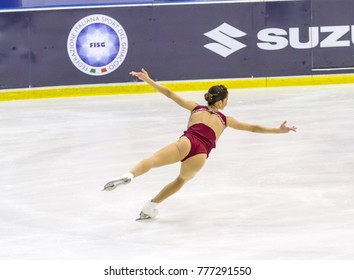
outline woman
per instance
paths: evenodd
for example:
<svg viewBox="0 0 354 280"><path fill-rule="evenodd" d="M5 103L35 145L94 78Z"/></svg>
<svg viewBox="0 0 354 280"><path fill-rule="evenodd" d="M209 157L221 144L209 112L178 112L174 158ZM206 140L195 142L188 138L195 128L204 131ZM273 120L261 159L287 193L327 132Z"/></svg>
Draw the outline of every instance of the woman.
<svg viewBox="0 0 354 280"><path fill-rule="evenodd" d="M284 121L279 128L272 128L240 122L232 117L223 115L220 111L227 106L228 98L228 92L225 86L219 85L211 87L204 97L209 106L200 106L196 102L187 100L183 98L164 86L158 84L150 78L146 71L142 68L141 72L132 71L130 74L149 84L155 89L174 101L180 106L192 112L191 113L187 129L177 142L168 145L149 157L141 161L126 174L109 182L105 185L103 190L108 191L114 190L118 185L131 183L132 179L149 171L150 169L174 163L181 161L181 167L180 172L177 178L163 188L154 198L143 207L138 220L144 219L155 218L158 212L156 206L170 196L177 192L188 181L193 178L196 174L203 166L211 150L215 148L215 144L225 128L230 127L239 130L243 130L260 133L287 133L291 131L296 132L296 127L287 127Z"/></svg>

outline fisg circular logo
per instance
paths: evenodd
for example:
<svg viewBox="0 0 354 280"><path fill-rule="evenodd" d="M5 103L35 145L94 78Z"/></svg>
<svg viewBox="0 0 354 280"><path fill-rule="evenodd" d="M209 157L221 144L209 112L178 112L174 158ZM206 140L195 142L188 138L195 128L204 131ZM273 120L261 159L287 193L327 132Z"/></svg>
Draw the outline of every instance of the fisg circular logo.
<svg viewBox="0 0 354 280"><path fill-rule="evenodd" d="M124 28L114 19L108 16L99 14L95 14L86 17L77 22L73 27L69 35L67 45L69 57L74 65L81 71L89 75L99 76L108 74L116 70L123 62L127 54L128 48L128 39Z"/></svg>

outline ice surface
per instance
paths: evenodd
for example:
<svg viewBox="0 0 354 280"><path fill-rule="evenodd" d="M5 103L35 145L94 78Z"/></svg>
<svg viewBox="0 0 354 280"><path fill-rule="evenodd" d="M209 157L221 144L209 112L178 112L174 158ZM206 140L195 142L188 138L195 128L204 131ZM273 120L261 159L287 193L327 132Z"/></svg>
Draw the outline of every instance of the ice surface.
<svg viewBox="0 0 354 280"><path fill-rule="evenodd" d="M6 102L0 104L0 259L7 260L29 259L46 260L91 260L116 259L133 260L156 259L179 260L227 259L268 260L354 259L354 85L230 90L229 106L223 112L242 121L270 126L279 126L283 120L298 127L298 132L283 135L257 134L229 129L224 132L202 171L178 193L159 206L159 217L153 221L135 222L142 206L178 174L179 164L156 169L136 179L129 185L111 192L102 192L103 185L109 180L126 172L141 159L169 143L177 140L186 127L189 113L160 94L126 95ZM180 94L203 104L203 92Z"/></svg>

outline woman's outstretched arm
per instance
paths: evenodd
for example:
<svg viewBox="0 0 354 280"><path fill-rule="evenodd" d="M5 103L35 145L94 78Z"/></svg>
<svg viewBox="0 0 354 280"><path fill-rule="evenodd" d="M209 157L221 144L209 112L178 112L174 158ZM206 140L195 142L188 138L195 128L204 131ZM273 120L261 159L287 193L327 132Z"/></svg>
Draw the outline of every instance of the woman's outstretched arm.
<svg viewBox="0 0 354 280"><path fill-rule="evenodd" d="M239 121L232 117L227 117L227 126L238 130L243 130L258 133L287 133L291 131L296 132L297 128L294 126L290 127L285 124L288 122L284 121L278 128L271 128L259 125L250 124L242 122Z"/></svg>
<svg viewBox="0 0 354 280"><path fill-rule="evenodd" d="M136 77L145 82L151 86L158 91L174 101L179 105L184 108L190 111L191 111L198 105L196 102L187 100L178 95L168 88L157 83L149 77L148 73L145 69L141 69L141 72L136 72L134 71L130 72L131 75Z"/></svg>

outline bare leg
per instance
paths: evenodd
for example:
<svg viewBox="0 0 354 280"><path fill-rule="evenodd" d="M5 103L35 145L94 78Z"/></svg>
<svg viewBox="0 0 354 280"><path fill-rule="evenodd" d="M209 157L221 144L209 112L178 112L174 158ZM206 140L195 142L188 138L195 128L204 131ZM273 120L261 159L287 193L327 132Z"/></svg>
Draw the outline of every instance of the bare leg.
<svg viewBox="0 0 354 280"><path fill-rule="evenodd" d="M158 204L181 189L182 186L188 181L194 177L197 172L201 169L205 162L206 158L206 154L198 154L182 162L179 176L173 181L162 189L158 195L149 202L145 204L145 205L140 213L140 217L136 220L141 220L153 218L157 217L158 211L156 208Z"/></svg>
<svg viewBox="0 0 354 280"><path fill-rule="evenodd" d="M179 161L185 157L189 153L190 147L190 141L185 137L181 137L178 141L167 146L158 151L151 156L139 162L130 172L136 177L141 175L149 171L150 169L167 165L175 163Z"/></svg>
<svg viewBox="0 0 354 280"><path fill-rule="evenodd" d="M190 150L191 145L189 139L186 137L181 137L178 141L167 146L158 151L150 157L145 159L140 162L128 173L122 176L112 180L105 184L103 191L111 191L115 189L119 185L129 184L133 178L141 175L147 172L152 168L154 168L170 164L175 163L186 157Z"/></svg>
<svg viewBox="0 0 354 280"><path fill-rule="evenodd" d="M182 162L179 176L173 181L167 185L161 190L159 194L152 199L152 202L160 203L161 202L181 189L184 184L194 177L197 172L202 168L205 162L206 158L206 154L198 154Z"/></svg>

